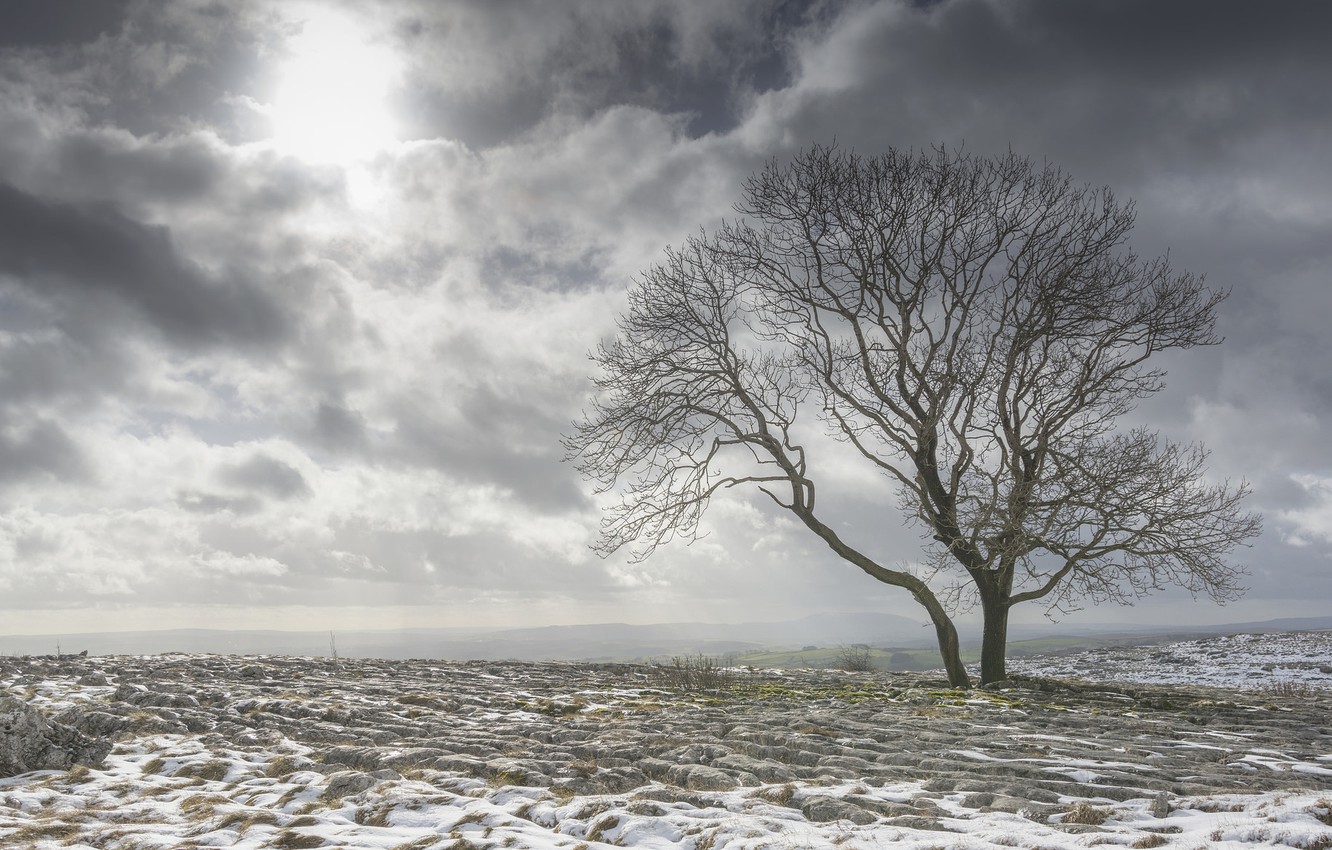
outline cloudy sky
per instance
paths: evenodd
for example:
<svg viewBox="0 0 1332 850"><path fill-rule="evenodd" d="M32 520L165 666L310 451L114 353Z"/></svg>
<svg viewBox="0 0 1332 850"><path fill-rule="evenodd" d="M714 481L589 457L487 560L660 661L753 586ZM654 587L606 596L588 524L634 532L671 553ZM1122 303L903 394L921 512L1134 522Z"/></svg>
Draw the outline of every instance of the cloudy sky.
<svg viewBox="0 0 1332 850"><path fill-rule="evenodd" d="M0 634L189 626L311 628L786 618L816 611L879 610L919 616L912 602L825 554L816 540L754 499L714 504L707 539L634 565L590 553L600 510L558 444L588 397L589 351L611 331L628 282L666 247L728 215L742 179L769 159L829 140L866 154L942 143L983 155L1017 150L1138 202L1134 245L1233 291L1220 316L1225 345L1173 356L1169 388L1135 415L1173 438L1207 443L1215 477L1250 480L1267 530L1240 558L1251 569L1247 599L1222 610L1172 593L1129 609L1083 611L1079 619L1210 622L1325 613L1332 598L1332 281L1332 3L1126 0L882 0L564 0L340 0L8 0L0 6ZM895 567L919 558L918 533L902 524L884 484L830 450L818 478L845 534Z"/></svg>

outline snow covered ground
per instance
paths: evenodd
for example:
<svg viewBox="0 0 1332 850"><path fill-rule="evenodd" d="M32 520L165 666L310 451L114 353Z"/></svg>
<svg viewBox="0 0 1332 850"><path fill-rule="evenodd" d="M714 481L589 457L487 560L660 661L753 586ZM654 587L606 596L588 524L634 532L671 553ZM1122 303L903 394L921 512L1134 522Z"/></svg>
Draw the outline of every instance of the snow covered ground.
<svg viewBox="0 0 1332 850"><path fill-rule="evenodd" d="M1275 634L1241 634L1213 636L1163 645L1099 648L1066 655L1010 659L1009 671L1029 675L1147 683L1199 685L1246 690L1298 690L1306 688L1332 689L1332 632L1292 632Z"/></svg>
<svg viewBox="0 0 1332 850"><path fill-rule="evenodd" d="M960 806L961 794L938 798L937 830L883 822L812 821L790 805L783 785L709 794L707 800L671 800L671 795L648 787L642 793L562 798L545 789L434 774L382 780L347 797L329 776L307 769L287 773L282 759L301 759L309 750L277 741L269 757L202 745L188 737L152 736L118 749L104 769L72 775L40 774L0 781L0 840L6 848L354 847L359 848L592 848L616 847L717 849L726 848L1084 848L1094 844L1115 846L1226 847L1275 846L1318 848L1332 846L1328 795L1316 793L1231 794L1177 799L1167 817L1153 815L1152 800L1068 799L1068 809L1100 824L1082 833L1059 823L1037 823L1022 813L977 813ZM916 799L922 789L914 783L868 788L858 782L792 789L794 802L814 794L833 799L855 795L895 804Z"/></svg>
<svg viewBox="0 0 1332 850"><path fill-rule="evenodd" d="M1317 725L1332 700L1281 684L1332 663L1323 639L1239 637L1144 649L1139 655L1035 660L1021 666L1071 676L1237 685L1232 698L1190 689L1142 692L1082 689L958 693L924 680L885 675L735 671L742 690L672 695L641 671L575 665L331 664L323 659L157 657L82 661L77 667L15 661L0 667L0 688L54 714L76 706L119 724L118 742L104 766L0 778L0 848L380 848L402 850L493 848L685 848L689 850L835 848L930 848L1251 847L1332 848L1332 736ZM638 771L653 778L608 792L591 792L570 777L633 777ZM412 755L422 740L452 746L447 757ZM548 763L559 769L553 778L521 767ZM790 772L760 780L737 768ZM1238 671L1271 673L1269 686Z"/></svg>

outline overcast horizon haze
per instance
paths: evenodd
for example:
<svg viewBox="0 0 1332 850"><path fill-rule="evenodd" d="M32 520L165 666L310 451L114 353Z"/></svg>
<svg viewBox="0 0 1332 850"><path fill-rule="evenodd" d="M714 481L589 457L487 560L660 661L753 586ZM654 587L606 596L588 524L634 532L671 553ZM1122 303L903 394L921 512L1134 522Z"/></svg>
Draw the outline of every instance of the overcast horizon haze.
<svg viewBox="0 0 1332 850"><path fill-rule="evenodd" d="M1016 151L1137 204L1131 247L1144 257L1162 254L1230 295L1218 312L1223 345L1169 354L1167 388L1122 421L1211 449L1210 476L1252 483L1247 508L1265 514L1264 534L1233 558L1249 567L1248 594L1224 608L1178 591L1065 616L1067 623L1126 622L1171 626L1324 615L1332 606L1332 280L1332 50L1332 4L1033 0L567 0L387 0L14 0L0 5L0 635L186 628L329 630L561 624L778 621L822 612L875 611L927 619L908 594L869 579L755 494L729 494L710 507L703 541L664 548L640 565L591 553L603 502L562 458L560 439L590 399L590 350L613 333L628 284L670 246L729 217L747 175L819 142L866 154L939 145L985 157ZM826 519L885 564L910 568L922 559L920 530L904 523L889 484L837 444L817 445L811 460ZM1015 608L1015 623L1040 620L1041 607Z"/></svg>

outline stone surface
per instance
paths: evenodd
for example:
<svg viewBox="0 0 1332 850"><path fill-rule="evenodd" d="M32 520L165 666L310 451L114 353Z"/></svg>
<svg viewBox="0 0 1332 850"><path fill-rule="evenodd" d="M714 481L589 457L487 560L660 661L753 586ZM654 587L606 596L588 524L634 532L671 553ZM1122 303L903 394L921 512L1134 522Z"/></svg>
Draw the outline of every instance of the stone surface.
<svg viewBox="0 0 1332 850"><path fill-rule="evenodd" d="M1152 812L1153 816L1159 819L1168 817L1171 810L1169 796L1166 792L1162 791L1153 799Z"/></svg>
<svg viewBox="0 0 1332 850"><path fill-rule="evenodd" d="M809 821L820 822L827 822L844 820L861 825L874 822L877 818L873 813L850 802L824 796L811 796L801 804L801 811Z"/></svg>
<svg viewBox="0 0 1332 850"><path fill-rule="evenodd" d="M99 766L111 748L111 741L89 737L71 726L49 720L45 715L18 699L7 695L0 695L0 777L7 777L37 770L66 770L77 764Z"/></svg>
<svg viewBox="0 0 1332 850"><path fill-rule="evenodd" d="M1175 686L1108 685L1018 677L998 687L959 693L938 679L914 674L850 674L831 671L737 671L727 688L699 693L676 692L650 667L627 665L345 660L260 657L160 657L0 660L0 677L11 694L45 681L79 694L78 707L63 712L37 752L28 744L24 764L58 768L99 755L97 748L78 750L79 731L128 739L159 734L216 738L233 747L262 749L283 738L310 746L312 765L337 779L336 794L356 794L383 772L437 771L469 777L489 785L547 788L554 794L630 793L654 801L704 801L709 793L754 787L765 794L785 783L805 788L854 781L873 787L918 782L914 798L889 805L854 795L829 803L798 794L790 804L810 816L852 822L908 818L910 823L937 823L933 800L949 794L969 811L1004 811L1044 819L1061 812L1071 796L1118 801L1146 797L1158 818L1171 814L1173 800L1190 795L1291 789L1332 790L1332 694L1318 691L1283 701L1268 693ZM10 724L38 722L23 712Z"/></svg>
<svg viewBox="0 0 1332 850"><path fill-rule="evenodd" d="M339 771L329 776L326 790L322 796L328 800L339 800L345 797L357 794L375 785L379 780L374 776L357 771Z"/></svg>

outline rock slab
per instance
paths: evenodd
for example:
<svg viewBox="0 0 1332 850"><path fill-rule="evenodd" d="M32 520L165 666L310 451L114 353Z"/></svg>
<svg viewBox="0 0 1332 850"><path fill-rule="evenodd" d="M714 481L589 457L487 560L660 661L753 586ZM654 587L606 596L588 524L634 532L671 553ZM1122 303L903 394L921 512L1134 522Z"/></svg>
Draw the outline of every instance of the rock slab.
<svg viewBox="0 0 1332 850"><path fill-rule="evenodd" d="M111 742L104 739L90 738L70 726L47 719L45 715L14 697L0 695L0 777L7 777L38 770L66 770L78 764L99 768L111 748Z"/></svg>

